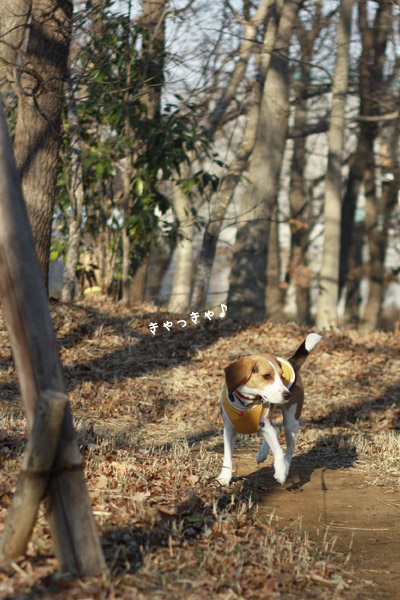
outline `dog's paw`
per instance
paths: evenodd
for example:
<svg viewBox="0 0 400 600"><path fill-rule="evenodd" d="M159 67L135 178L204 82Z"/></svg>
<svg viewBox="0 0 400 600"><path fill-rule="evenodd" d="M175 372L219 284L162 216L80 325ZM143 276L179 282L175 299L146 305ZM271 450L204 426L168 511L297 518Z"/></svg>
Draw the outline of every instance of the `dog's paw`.
<svg viewBox="0 0 400 600"><path fill-rule="evenodd" d="M278 463L277 465L275 462L274 469L274 477L282 486L285 483L288 475L289 469L289 462L284 459L283 461Z"/></svg>
<svg viewBox="0 0 400 600"><path fill-rule="evenodd" d="M263 462L267 459L269 451L269 447L267 443L263 441L262 445L261 445L256 458L257 464L259 464Z"/></svg>
<svg viewBox="0 0 400 600"><path fill-rule="evenodd" d="M231 470L227 468L223 468L219 476L216 480L221 486L228 486L230 483L232 474Z"/></svg>
<svg viewBox="0 0 400 600"><path fill-rule="evenodd" d="M286 477L284 473L280 471L275 471L274 476L275 479L282 485L284 485L286 481Z"/></svg>

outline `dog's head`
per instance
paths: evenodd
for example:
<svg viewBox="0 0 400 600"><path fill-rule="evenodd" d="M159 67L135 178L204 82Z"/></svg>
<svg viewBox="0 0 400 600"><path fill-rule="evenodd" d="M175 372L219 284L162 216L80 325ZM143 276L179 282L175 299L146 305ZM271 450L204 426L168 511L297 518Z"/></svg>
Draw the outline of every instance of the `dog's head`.
<svg viewBox="0 0 400 600"><path fill-rule="evenodd" d="M231 393L237 390L250 401L259 396L267 402L275 404L283 404L289 401L290 397L290 393L289 389L294 382L296 376L292 365L284 359L268 355L255 355L243 358L230 364L225 370L225 375L228 392Z"/></svg>

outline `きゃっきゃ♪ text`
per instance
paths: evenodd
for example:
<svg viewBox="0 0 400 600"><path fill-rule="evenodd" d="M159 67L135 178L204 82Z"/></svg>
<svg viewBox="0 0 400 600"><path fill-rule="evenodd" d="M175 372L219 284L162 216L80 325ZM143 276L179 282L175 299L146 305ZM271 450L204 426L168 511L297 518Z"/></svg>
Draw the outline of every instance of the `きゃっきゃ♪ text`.
<svg viewBox="0 0 400 600"><path fill-rule="evenodd" d="M174 325L180 325L181 328L185 328L187 325L187 320L189 319L195 324L199 323L200 316L200 312L191 312L188 319L181 319L175 322L169 321L163 322L162 325L167 331L171 331ZM150 330L153 335L156 335L156 332L159 327L158 323L151 322L149 325ZM204 318L211 321L215 314L213 311L209 310L204 312ZM220 304L222 312L219 314L219 318L224 318L227 312L227 306L223 304Z"/></svg>

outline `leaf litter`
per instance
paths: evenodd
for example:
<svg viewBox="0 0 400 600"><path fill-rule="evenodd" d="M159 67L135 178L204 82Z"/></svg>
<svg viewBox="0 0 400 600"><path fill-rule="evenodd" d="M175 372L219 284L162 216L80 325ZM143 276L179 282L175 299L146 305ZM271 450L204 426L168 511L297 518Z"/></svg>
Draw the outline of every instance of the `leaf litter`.
<svg viewBox="0 0 400 600"><path fill-rule="evenodd" d="M72 305L53 304L51 309L79 441L85 462L87 483L110 573L103 577L74 581L58 573L45 516L42 508L25 558L0 569L0 598L130 598L251 599L359 598L365 591L366 581L349 571L344 555L336 551L334 536L318 546L303 530L281 530L271 514L260 513L255 490L239 477L229 489L219 488L214 481L222 460L222 424L219 412L219 396L224 382L223 367L244 354L270 352L290 357L307 332L293 324L247 324L225 318L162 332L162 321L183 318L147 305L128 307L101 298ZM353 330L328 332L302 369L307 395L296 454L329 452L333 458L355 448L355 456L346 468L361 470L368 480L391 488L398 486L399 442L400 340L390 333L377 332L368 335ZM2 467L0 478L0 522L4 521L19 471L26 433L24 415L6 329L1 319L0 380L3 400L0 415L0 455ZM238 455L254 456L255 438L245 437L238 443ZM159 332L153 337L148 326L150 322L160 322Z"/></svg>

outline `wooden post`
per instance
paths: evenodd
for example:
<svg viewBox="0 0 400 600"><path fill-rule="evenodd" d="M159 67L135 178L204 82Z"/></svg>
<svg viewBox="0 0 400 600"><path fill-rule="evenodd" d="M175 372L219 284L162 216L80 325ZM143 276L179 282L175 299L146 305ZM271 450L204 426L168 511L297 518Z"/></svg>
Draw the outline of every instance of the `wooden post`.
<svg viewBox="0 0 400 600"><path fill-rule="evenodd" d="M8 511L0 543L0 562L9 562L24 554L36 519L40 502L46 491L54 460L68 397L62 393L49 391L42 394L37 407L36 416L27 444L21 466L21 471L11 505Z"/></svg>
<svg viewBox="0 0 400 600"><path fill-rule="evenodd" d="M66 391L62 367L58 352L56 339L48 307L47 293L37 257L34 250L34 245L14 158L3 108L0 103L0 294L16 366L29 429L32 429L39 400L44 391L49 390L65 395ZM67 404L63 421L49 488L49 517L50 529L60 570L79 576L98 574L106 568L86 486L78 444L76 438L69 404ZM7 540L3 540L3 547L7 546Z"/></svg>

